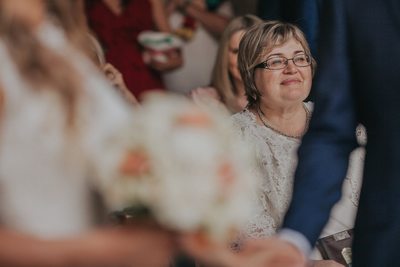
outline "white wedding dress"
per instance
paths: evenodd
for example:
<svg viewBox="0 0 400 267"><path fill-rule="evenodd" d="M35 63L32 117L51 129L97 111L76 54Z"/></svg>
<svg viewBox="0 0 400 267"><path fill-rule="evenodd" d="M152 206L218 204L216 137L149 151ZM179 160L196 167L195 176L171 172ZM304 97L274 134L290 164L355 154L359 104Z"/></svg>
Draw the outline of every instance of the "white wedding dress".
<svg viewBox="0 0 400 267"><path fill-rule="evenodd" d="M86 58L69 45L63 33L50 24L44 24L37 33L41 44L54 51L71 64L81 76L82 88L74 110L75 120L73 131L67 129L67 118L66 111L55 89L44 88L40 90L33 88L23 79L11 57L4 42L0 39L0 87L5 98L0 121L0 223L6 227L45 238L54 238L75 235L87 230L92 226L94 213L90 191L92 186L99 186L112 178L125 152L125 146L120 141L119 135L130 122L131 110L105 79ZM99 180L87 179L90 177L104 178Z"/></svg>
<svg viewBox="0 0 400 267"><path fill-rule="evenodd" d="M280 226L291 199L293 183L294 173L297 162L297 150L301 141L298 139L285 136L271 129L257 123L256 116L247 109L232 116L233 124L244 141L254 148L256 155L256 168L252 170L252 173L259 178L260 182L257 198L255 201L256 211L249 220L247 225L243 231L242 238L262 238L270 236L276 233ZM361 181L364 153L364 148L360 147L355 150L351 156L349 170L343 186L343 193L341 201L334 207L328 224L325 228L321 236L332 234L349 229L353 227L358 200ZM365 132L361 128L357 130L357 137L363 145L366 139ZM312 110L312 103L306 103L306 108Z"/></svg>

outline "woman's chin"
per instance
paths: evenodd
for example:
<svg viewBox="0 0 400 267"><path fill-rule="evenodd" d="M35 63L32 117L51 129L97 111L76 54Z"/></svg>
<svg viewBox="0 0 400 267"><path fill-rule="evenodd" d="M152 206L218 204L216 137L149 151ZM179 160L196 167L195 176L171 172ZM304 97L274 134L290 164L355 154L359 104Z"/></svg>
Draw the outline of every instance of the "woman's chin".
<svg viewBox="0 0 400 267"><path fill-rule="evenodd" d="M300 88L296 87L298 88L287 88L285 93L284 91L284 97L287 101L294 102L302 102L308 97L310 90L305 90L304 88Z"/></svg>

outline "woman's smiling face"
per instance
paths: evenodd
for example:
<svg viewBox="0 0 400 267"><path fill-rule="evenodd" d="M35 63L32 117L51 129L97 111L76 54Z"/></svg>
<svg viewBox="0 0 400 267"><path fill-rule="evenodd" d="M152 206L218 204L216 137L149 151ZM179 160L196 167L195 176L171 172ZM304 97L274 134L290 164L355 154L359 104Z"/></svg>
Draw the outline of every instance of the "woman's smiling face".
<svg viewBox="0 0 400 267"><path fill-rule="evenodd" d="M297 102L301 102L305 100L309 94L312 83L312 73L311 66L299 67L294 64L292 60L289 60L287 65L284 69L274 70L259 68L254 71L254 78L255 84L261 95L261 103L269 103L275 106L284 106L288 104L293 104ZM305 50L299 42L294 38L292 38L283 44L275 47L263 57L264 60L276 56L282 56L288 59L292 59L295 56L301 54L305 54Z"/></svg>

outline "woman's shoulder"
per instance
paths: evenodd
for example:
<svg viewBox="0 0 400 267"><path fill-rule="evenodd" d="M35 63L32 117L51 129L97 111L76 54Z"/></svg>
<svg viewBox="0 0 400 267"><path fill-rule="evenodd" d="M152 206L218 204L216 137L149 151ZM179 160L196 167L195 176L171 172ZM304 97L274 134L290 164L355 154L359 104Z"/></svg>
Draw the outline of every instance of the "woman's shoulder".
<svg viewBox="0 0 400 267"><path fill-rule="evenodd" d="M250 113L252 112L247 109L245 109L241 111L232 115L231 116L231 120L233 123L242 124L252 124L254 121L254 114Z"/></svg>
<svg viewBox="0 0 400 267"><path fill-rule="evenodd" d="M257 124L255 116L252 112L247 109L245 109L240 112L233 114L230 119L232 124L235 129L239 130L242 134L247 135L254 135L256 128Z"/></svg>

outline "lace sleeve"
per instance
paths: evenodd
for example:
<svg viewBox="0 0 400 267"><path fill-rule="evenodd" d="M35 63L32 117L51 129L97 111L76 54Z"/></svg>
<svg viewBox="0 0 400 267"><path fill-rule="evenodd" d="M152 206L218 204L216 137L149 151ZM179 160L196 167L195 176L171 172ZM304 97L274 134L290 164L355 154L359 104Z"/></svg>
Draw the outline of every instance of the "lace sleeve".
<svg viewBox="0 0 400 267"><path fill-rule="evenodd" d="M365 156L365 146L367 142L367 134L366 130L364 126L360 124L356 129L356 135L357 141L360 146L353 151L350 156L349 163L348 171L346 177L346 181L349 183L351 191L351 201L355 207L358 207L359 198L362 179L364 162Z"/></svg>
<svg viewBox="0 0 400 267"><path fill-rule="evenodd" d="M265 147L266 145L264 141L260 136L259 130L250 112L246 110L232 116L232 122L237 135L244 142L249 146L251 146L255 152L255 163L249 171L257 178L259 185L257 186L257 190L254 194L254 212L243 229L239 239L256 238L263 238L274 234L278 228L279 224L279 212L274 211L270 208L274 205L269 205L270 200L266 196L265 174L262 167L265 164L262 155L260 155L259 151L265 151Z"/></svg>

